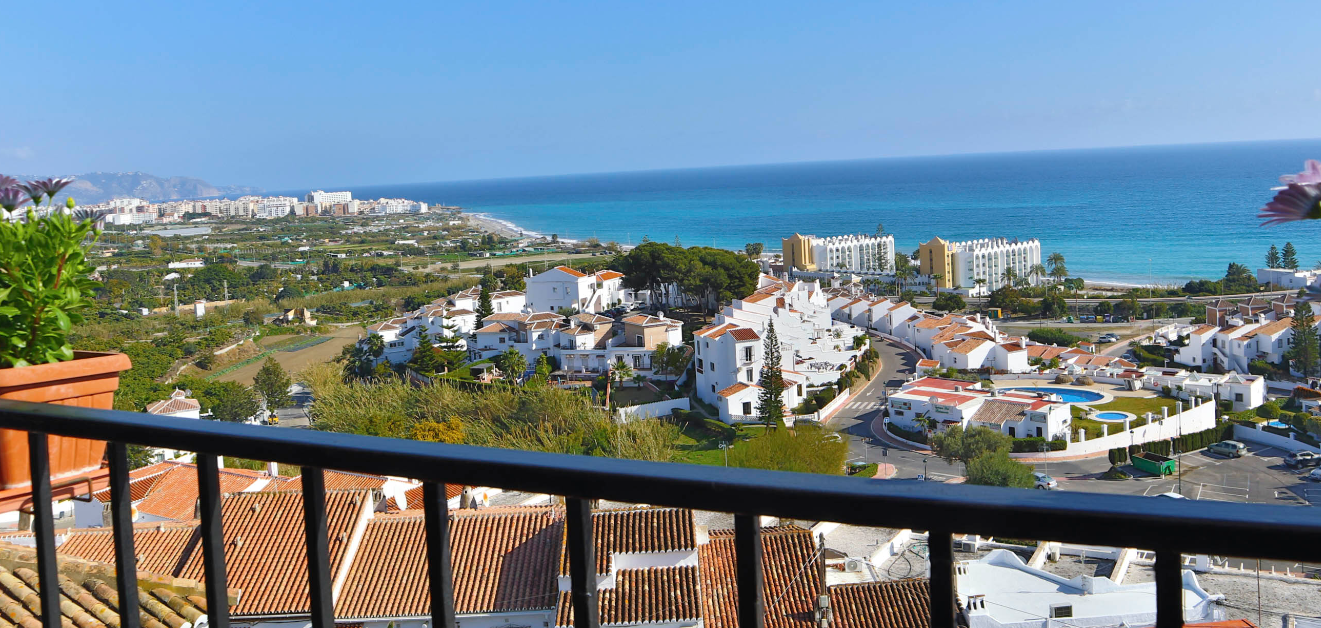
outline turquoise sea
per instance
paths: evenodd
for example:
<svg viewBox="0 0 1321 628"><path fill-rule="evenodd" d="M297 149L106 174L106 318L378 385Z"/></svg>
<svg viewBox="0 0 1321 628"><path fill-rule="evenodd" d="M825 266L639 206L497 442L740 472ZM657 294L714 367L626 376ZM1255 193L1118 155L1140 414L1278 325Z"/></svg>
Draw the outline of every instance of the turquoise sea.
<svg viewBox="0 0 1321 628"><path fill-rule="evenodd" d="M643 239L733 248L756 241L778 251L781 238L797 232L822 236L875 231L878 222L894 235L900 250L910 250L934 236L957 240L987 237L1040 238L1043 252L1063 252L1071 273L1087 279L1136 284L1181 282L1191 278L1219 278L1231 261L1259 267L1270 244L1294 243L1305 268L1321 261L1321 222L1260 228L1254 213L1271 198L1279 175L1301 171L1305 158L1321 158L1321 140L1310 140L842 161L396 185L350 188L356 198L400 197L457 206L516 224L523 229L567 238L638 243Z"/></svg>

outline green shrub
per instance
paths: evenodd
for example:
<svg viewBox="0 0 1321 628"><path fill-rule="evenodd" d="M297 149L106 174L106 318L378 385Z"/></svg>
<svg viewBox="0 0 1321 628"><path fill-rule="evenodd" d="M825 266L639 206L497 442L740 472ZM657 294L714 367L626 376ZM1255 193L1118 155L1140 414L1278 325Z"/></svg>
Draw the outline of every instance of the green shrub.
<svg viewBox="0 0 1321 628"><path fill-rule="evenodd" d="M1047 441L1041 437L1026 437L1012 439L1011 448L1012 453L1030 453L1041 452L1044 442L1048 451L1061 451L1067 449L1067 443L1062 440Z"/></svg>
<svg viewBox="0 0 1321 628"><path fill-rule="evenodd" d="M1115 448L1110 450L1109 451L1109 460L1112 465L1121 465L1126 464L1129 460L1128 450L1125 448Z"/></svg>
<svg viewBox="0 0 1321 628"><path fill-rule="evenodd" d="M1069 333L1063 329L1055 328L1040 328L1029 331L1028 338L1033 341L1044 344L1063 346L1072 346L1083 340L1083 338Z"/></svg>
<svg viewBox="0 0 1321 628"><path fill-rule="evenodd" d="M1272 400L1263 404L1256 409L1257 415L1269 419L1275 419L1279 418L1281 412L1279 400Z"/></svg>
<svg viewBox="0 0 1321 628"><path fill-rule="evenodd" d="M926 444L927 440L925 432L921 431L911 431L898 426L893 423L887 425L890 432L905 440L922 444Z"/></svg>

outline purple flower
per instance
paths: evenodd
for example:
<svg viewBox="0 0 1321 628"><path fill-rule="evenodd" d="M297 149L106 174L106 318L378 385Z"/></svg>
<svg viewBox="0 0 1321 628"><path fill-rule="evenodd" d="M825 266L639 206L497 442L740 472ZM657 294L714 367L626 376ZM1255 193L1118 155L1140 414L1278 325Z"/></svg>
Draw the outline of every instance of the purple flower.
<svg viewBox="0 0 1321 628"><path fill-rule="evenodd" d="M1321 188L1316 185L1302 185L1291 183L1286 189L1279 192L1272 201L1259 211L1258 218L1266 219L1261 226L1266 226L1294 221L1317 219L1321 218Z"/></svg>
<svg viewBox="0 0 1321 628"><path fill-rule="evenodd" d="M12 212L18 207L28 202L23 190L15 186L0 188L0 208Z"/></svg>
<svg viewBox="0 0 1321 628"><path fill-rule="evenodd" d="M12 177L0 175L0 189L2 189L17 186L18 184L18 180Z"/></svg>
<svg viewBox="0 0 1321 628"><path fill-rule="evenodd" d="M1279 178L1281 182L1287 185L1292 184L1306 185L1313 184L1321 184L1321 163L1316 160L1307 160L1305 163L1304 171L1295 175L1284 175Z"/></svg>
<svg viewBox="0 0 1321 628"><path fill-rule="evenodd" d="M45 193L45 191L38 181L30 181L26 183L19 183L16 187L30 197L34 205L39 205Z"/></svg>
<svg viewBox="0 0 1321 628"><path fill-rule="evenodd" d="M73 177L56 177L42 180L30 181L29 185L37 186L51 199L63 189L73 182Z"/></svg>

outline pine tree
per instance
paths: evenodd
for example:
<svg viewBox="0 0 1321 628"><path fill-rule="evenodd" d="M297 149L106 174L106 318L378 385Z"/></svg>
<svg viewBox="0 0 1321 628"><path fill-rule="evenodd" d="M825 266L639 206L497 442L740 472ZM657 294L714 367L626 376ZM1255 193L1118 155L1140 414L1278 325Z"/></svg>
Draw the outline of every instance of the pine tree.
<svg viewBox="0 0 1321 628"><path fill-rule="evenodd" d="M1318 373L1318 359L1321 354L1321 347L1318 347L1318 335L1315 327L1311 305L1306 302L1301 302L1296 305L1292 326L1291 347L1286 356L1293 360L1295 369L1305 377L1310 377Z"/></svg>
<svg viewBox="0 0 1321 628"><path fill-rule="evenodd" d="M761 389L758 402L758 409L761 422L769 428L774 428L782 425L785 409L782 395L785 387L781 365L781 352L773 321L768 323L763 349L764 353L761 376L759 382Z"/></svg>
<svg viewBox="0 0 1321 628"><path fill-rule="evenodd" d="M479 322L493 314L493 309L490 290L484 283L480 290L477 313Z"/></svg>
<svg viewBox="0 0 1321 628"><path fill-rule="evenodd" d="M1266 256L1266 261L1267 267L1273 269L1281 267L1281 257L1278 249L1273 243L1270 247Z"/></svg>
<svg viewBox="0 0 1321 628"><path fill-rule="evenodd" d="M1286 242L1286 245L1284 246L1281 260L1282 267L1285 268L1295 270L1299 267L1296 250L1291 242Z"/></svg>

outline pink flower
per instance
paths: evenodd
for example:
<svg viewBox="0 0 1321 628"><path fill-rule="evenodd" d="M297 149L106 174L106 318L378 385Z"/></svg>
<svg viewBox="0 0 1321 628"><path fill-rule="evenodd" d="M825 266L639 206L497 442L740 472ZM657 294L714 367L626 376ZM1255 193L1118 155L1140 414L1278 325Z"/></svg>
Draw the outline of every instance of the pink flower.
<svg viewBox="0 0 1321 628"><path fill-rule="evenodd" d="M0 207L7 211L11 212L29 201L24 191L17 187L4 187L0 189Z"/></svg>
<svg viewBox="0 0 1321 628"><path fill-rule="evenodd" d="M1280 191L1271 202L1259 211L1258 218L1266 219L1261 226L1266 226L1294 221L1317 219L1321 218L1321 188L1316 185L1301 185L1294 183L1290 183L1285 190Z"/></svg>
<svg viewBox="0 0 1321 628"><path fill-rule="evenodd" d="M1305 163L1304 171L1295 175L1283 175L1278 179L1283 183L1287 185L1292 184L1306 185L1311 184L1321 184L1321 163L1316 160L1307 160Z"/></svg>

